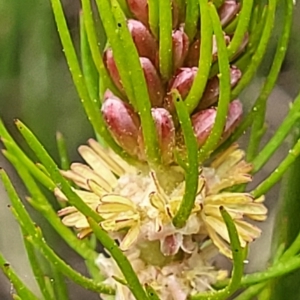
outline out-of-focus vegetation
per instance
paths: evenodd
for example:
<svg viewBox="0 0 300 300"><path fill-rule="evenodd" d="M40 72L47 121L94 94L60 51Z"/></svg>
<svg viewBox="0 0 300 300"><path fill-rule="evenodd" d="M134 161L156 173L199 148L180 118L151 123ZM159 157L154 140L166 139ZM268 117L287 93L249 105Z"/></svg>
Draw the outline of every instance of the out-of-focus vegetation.
<svg viewBox="0 0 300 300"><path fill-rule="evenodd" d="M91 133L91 128L85 116L68 71L57 33L49 1L31 0L12 0L8 1L0 0L0 60L1 64L0 71L0 114L7 125L11 127L13 118L20 118L32 129L50 152L54 154L55 140L55 131L61 130L74 154L79 141L83 142ZM64 1L66 12L68 16L69 27L76 42L78 35L78 21L79 1Z"/></svg>

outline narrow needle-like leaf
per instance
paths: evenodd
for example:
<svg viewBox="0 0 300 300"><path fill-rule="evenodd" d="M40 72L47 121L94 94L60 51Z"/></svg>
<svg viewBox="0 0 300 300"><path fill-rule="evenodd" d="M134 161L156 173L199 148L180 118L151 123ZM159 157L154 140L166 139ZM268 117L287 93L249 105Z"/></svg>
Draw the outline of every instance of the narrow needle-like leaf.
<svg viewBox="0 0 300 300"><path fill-rule="evenodd" d="M185 192L181 203L178 211L173 219L173 223L175 227L183 227L188 219L194 206L194 200L195 202L198 186L198 173L197 144L196 137L195 137L188 111L177 90L173 90L173 102L175 106L180 124L182 129L183 134L187 151L187 165L185 177Z"/></svg>

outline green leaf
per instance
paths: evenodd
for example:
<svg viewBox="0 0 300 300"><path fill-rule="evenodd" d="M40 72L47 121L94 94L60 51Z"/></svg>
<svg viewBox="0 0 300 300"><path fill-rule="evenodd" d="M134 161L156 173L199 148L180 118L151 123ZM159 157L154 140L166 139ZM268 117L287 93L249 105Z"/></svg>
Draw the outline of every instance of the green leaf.
<svg viewBox="0 0 300 300"><path fill-rule="evenodd" d="M199 49L200 52L198 68L198 71L188 95L185 100L185 103L190 113L192 113L199 103L205 89L207 81L209 77L210 70L212 61L212 44L213 30L209 13L208 5L206 0L199 0L199 7L197 6L198 10L200 6L201 20L201 41Z"/></svg>
<svg viewBox="0 0 300 300"><path fill-rule="evenodd" d="M60 168L63 170L68 170L70 166L70 163L67 151L66 143L63 135L59 132L56 133L56 138L57 146L59 154L60 160Z"/></svg>
<svg viewBox="0 0 300 300"><path fill-rule="evenodd" d="M288 154L276 169L262 182L251 192L251 193L255 199L256 198L264 194L276 183L281 179L284 174L288 169L296 160L298 156L300 153L300 138L291 150L290 149Z"/></svg>
<svg viewBox="0 0 300 300"><path fill-rule="evenodd" d="M253 107L252 112L254 114L252 128L247 151L247 161L251 161L255 158L258 153L260 142L264 132L265 115L267 107L267 102L268 98L272 91L276 82L285 56L288 45L291 29L292 22L293 4L291 0L286 0L284 6L283 12L284 14L283 27L273 60L273 64L258 98L257 99Z"/></svg>
<svg viewBox="0 0 300 300"><path fill-rule="evenodd" d="M19 295L14 295L16 300L17 298L22 299L39 300L37 296L35 296L21 280L10 265L5 259L1 253L0 254L0 268L4 274L8 279L11 283L18 294Z"/></svg>
<svg viewBox="0 0 300 300"><path fill-rule="evenodd" d="M85 277L73 269L60 258L58 257L52 249L46 242L39 227L32 221L29 215L24 206L19 198L8 177L4 170L0 170L0 175L12 203L12 207L11 209L15 217L22 229L26 234L24 238L36 248L40 250L40 251L47 260L53 264L66 276L78 284L89 290L91 290L100 293L110 294L114 294L114 290L112 288L105 285L101 283ZM26 299L36 299L34 298L23 298Z"/></svg>
<svg viewBox="0 0 300 300"><path fill-rule="evenodd" d="M28 128L20 121L16 119L15 123L18 129L26 141L29 146L40 160L43 165L47 166L47 169L52 179L58 187L60 187L62 191L68 199L71 205L75 206L76 208L86 216L91 216L94 220L100 221L101 217L93 210L74 192L66 179L62 176L58 167L50 156L38 140Z"/></svg>
<svg viewBox="0 0 300 300"><path fill-rule="evenodd" d="M96 31L95 23L93 17L93 13L91 5L90 0L82 0L81 29L81 40L82 66L85 71L85 79L87 86L91 92L92 87L92 83L96 88L98 85L98 78L93 75L93 69L96 67L97 70L104 86L104 90L108 89L120 98L121 94L116 87L108 73L103 61L101 51L101 42L98 37ZM93 101L98 102L99 94L94 92L90 94ZM90 53L93 60L93 62L90 61Z"/></svg>
<svg viewBox="0 0 300 300"><path fill-rule="evenodd" d="M171 77L173 69L172 63L173 61L173 55L172 50L173 52L172 37L172 7L171 0L165 0L163 1L159 1L159 67L160 73L163 79L167 80Z"/></svg>
<svg viewBox="0 0 300 300"><path fill-rule="evenodd" d="M10 153L4 152L5 157L14 165L18 173L28 190L31 194L33 198L27 198L27 201L38 211L42 214L56 231L65 241L70 247L85 259L94 261L97 256L97 253L89 247L88 248L87 244L79 240L70 229L63 225L60 218L58 217L56 212L49 203L46 197L44 196L35 182L28 172L20 162L15 159Z"/></svg>
<svg viewBox="0 0 300 300"><path fill-rule="evenodd" d="M36 251L32 244L28 243L28 242L26 238L24 238L24 243L26 251L34 276L34 277L37 282L41 292L45 300L51 300L53 299L51 291L49 291L45 278L45 275L43 269L43 264L38 259ZM26 236L26 232L22 231L23 236Z"/></svg>
<svg viewBox="0 0 300 300"><path fill-rule="evenodd" d="M236 99L244 88L248 85L251 80L256 72L261 62L264 55L271 36L272 30L274 24L275 18L276 0L270 0L267 9L267 16L266 21L262 25L264 29L261 36L257 36L259 39L259 44L256 51L252 57L251 63L247 68L238 84L233 90L231 95L231 99Z"/></svg>
<svg viewBox="0 0 300 300"><path fill-rule="evenodd" d="M218 49L218 60L220 72L219 76L220 88L220 93L218 105L217 109L217 113L214 125L210 134L204 145L200 148L198 156L199 162L202 163L212 152L216 147L220 140L224 127L226 120L229 105L230 97L230 71L228 58L227 53L227 49L225 43L222 29L218 14L215 7L209 2L209 10L214 32L216 37Z"/></svg>
<svg viewBox="0 0 300 300"><path fill-rule="evenodd" d="M187 35L189 39L189 41L193 41L195 35L197 30L199 17L199 4L197 0L187 0L186 3L186 13L184 30ZM201 13L201 18L205 15ZM202 24L201 27L202 29Z"/></svg>
<svg viewBox="0 0 300 300"><path fill-rule="evenodd" d="M227 48L228 52L228 55L229 59L233 58L235 54L241 45L247 31L250 22L253 4L254 0L247 0L249 1L244 1L241 3L242 7L239 13L237 26L234 32L233 38L232 38L230 43Z"/></svg>
<svg viewBox="0 0 300 300"><path fill-rule="evenodd" d="M149 23L150 29L152 33L156 38L157 39L159 35L159 4L157 0L148 0L149 18Z"/></svg>
<svg viewBox="0 0 300 300"><path fill-rule="evenodd" d="M187 166L185 176L185 192L178 211L174 217L172 223L173 221L174 226L180 228L184 226L189 217L194 206L195 201L198 188L198 166L197 143L192 126L188 111L178 91L172 91L173 100L177 113L182 130L186 147L187 153Z"/></svg>
<svg viewBox="0 0 300 300"><path fill-rule="evenodd" d="M265 164L268 160L275 152L290 132L292 128L300 117L300 95L298 95L294 102L290 106L290 111L282 122L279 127L271 138L265 146L257 155L252 161L253 167L253 172L255 173L261 169Z"/></svg>
<svg viewBox="0 0 300 300"><path fill-rule="evenodd" d="M225 300L237 290L240 286L241 280L243 275L245 252L246 254L247 248L243 249L240 244L238 233L233 220L228 212L223 207L219 207L220 211L227 228L230 240L231 247L233 259L233 267L232 276L227 285L224 289L217 291L208 292L191 296L190 299L193 300L211 299L212 300L216 299L221 300Z"/></svg>

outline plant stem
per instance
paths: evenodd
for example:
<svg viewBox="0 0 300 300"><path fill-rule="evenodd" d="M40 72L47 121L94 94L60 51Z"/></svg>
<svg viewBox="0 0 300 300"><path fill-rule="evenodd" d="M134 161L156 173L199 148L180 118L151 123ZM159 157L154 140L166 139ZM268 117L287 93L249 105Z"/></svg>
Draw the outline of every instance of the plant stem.
<svg viewBox="0 0 300 300"><path fill-rule="evenodd" d="M187 151L187 167L185 177L185 192L178 211L174 217L172 221L175 227L180 228L184 226L190 215L193 208L196 197L198 186L198 166L197 143L192 126L188 111L177 90L173 94L173 102L175 106L183 134Z"/></svg>
<svg viewBox="0 0 300 300"><path fill-rule="evenodd" d="M230 74L229 63L227 53L227 49L225 43L222 29L218 14L214 5L209 2L209 10L214 32L216 37L218 49L218 54L220 74L219 73L220 90L219 103L218 101L217 113L214 125L210 134L204 145L199 149L198 158L200 164L208 157L218 144L223 131L226 120L228 109L230 97Z"/></svg>

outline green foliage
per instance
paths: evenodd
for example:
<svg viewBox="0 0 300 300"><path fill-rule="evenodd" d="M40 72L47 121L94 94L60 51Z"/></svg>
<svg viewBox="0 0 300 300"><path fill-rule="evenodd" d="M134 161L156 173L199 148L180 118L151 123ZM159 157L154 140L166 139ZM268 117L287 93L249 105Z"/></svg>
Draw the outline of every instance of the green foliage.
<svg viewBox="0 0 300 300"><path fill-rule="evenodd" d="M187 153L187 161L181 161L185 174L186 187L182 202L173 222L176 227L183 227L192 210L198 187L199 165L235 141L250 127L251 131L247 154L248 161L253 163L255 173L260 170L287 137L299 118L300 95L296 98L287 116L269 142L259 151L264 126L267 100L275 84L286 52L291 28L293 4L291 0L284 0L284 18L281 36L274 57L274 61L259 96L239 127L226 143L219 144L223 131L230 101L240 95L253 78L265 55L276 19L276 10L279 6L279 1L269 0L266 6L260 1L246 0L241 2L242 8L238 18L224 29L234 33L231 43L226 46L217 10L224 1L188 0L186 8L186 32L191 40L196 36L198 16L201 14L200 25L201 39L199 66L200 70L184 103L176 90L172 91L178 119L181 126ZM114 296L115 290L102 282L103 278L95 265L97 254L92 240L79 241L73 231L62 224L55 210L49 202L43 188L53 193L57 187L67 196L70 205L86 216L94 235L115 261L124 277L115 281L128 287L136 299L159 299L152 286L143 286L128 259L115 242L99 224L103 219L75 193L73 187L60 173L60 169L68 170L70 163L63 134L57 133L57 144L60 160L60 167L56 164L37 137L21 122L16 120L15 124L39 163L34 163L17 144L1 122L0 135L6 148L2 153L14 166L30 194L26 201L39 212L70 247L81 256L90 272L91 278L82 275L65 262L49 245L40 227L33 222L4 170L0 171L2 181L11 199L11 211L20 225L27 254L43 299L69 299L65 281L66 277L87 290ZM126 1L108 0L96 0L98 10L93 12L90 0L82 0L82 11L80 15L80 56L76 51L60 0L51 0L52 8L69 69L83 107L97 137L129 163L137 164L136 160L125 152L111 136L99 111L103 99L103 93L108 87L116 96L120 94L109 75L102 58L102 52L105 46L104 37L105 33L114 54L117 66L128 99L140 116L147 157L152 168L158 169L161 162L155 127L152 117L148 91L136 48L126 25L126 17L131 15ZM229 235L233 259L233 271L230 279L215 284L215 291L194 295L189 299L226 299L240 289L246 288L236 299L251 299L262 291L261 298L271 295L272 299L280 299L286 290L298 291L289 275L284 279L277 279L300 268L300 244L299 223L295 215L298 198L297 194L300 145L300 140L296 140L295 144L273 173L257 186L251 193L255 198L264 194L282 178L286 171L290 168L286 183L287 187L280 215L284 222L280 229L275 228L275 255L267 270L243 276L244 263L247 249L241 247L236 227L230 215L224 208L219 207ZM162 77L169 78L173 71L172 60L172 16L171 1L149 1L149 21L151 33L160 39L158 60ZM219 76L220 92L216 118L211 134L202 148L198 151L190 116L204 92L208 79L215 74ZM39 299L24 284L0 253L0 266L15 288L14 299ZM234 62L243 70L243 77L231 92L229 64L233 59L247 31L249 35L249 44L245 53ZM212 64L212 35L217 39L218 61ZM51 278L45 273L45 265L51 270ZM178 5L184 7L183 1L178 0ZM13 60L9 59L9 64L13 64Z"/></svg>

